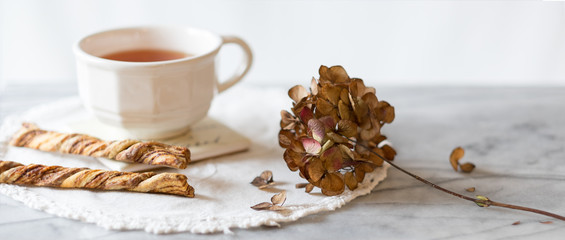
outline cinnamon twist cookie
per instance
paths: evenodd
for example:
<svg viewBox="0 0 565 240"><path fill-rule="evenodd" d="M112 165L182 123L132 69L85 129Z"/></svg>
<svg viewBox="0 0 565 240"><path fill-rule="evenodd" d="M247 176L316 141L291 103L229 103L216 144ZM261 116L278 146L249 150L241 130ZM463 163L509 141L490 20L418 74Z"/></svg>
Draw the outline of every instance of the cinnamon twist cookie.
<svg viewBox="0 0 565 240"><path fill-rule="evenodd" d="M188 197L194 197L194 189L187 182L187 178L185 175L176 173L163 173L157 174L152 172L138 173L113 171L95 170L84 168L69 168L58 166L47 166L36 164L23 165L15 162L0 160L0 183L23 185L51 187L66 188L72 188L106 190L131 191L136 192L157 193L177 195Z"/></svg>
<svg viewBox="0 0 565 240"><path fill-rule="evenodd" d="M12 138L9 144L13 146L37 149L42 151L57 152L107 158L119 161L141 163L153 165L159 165L182 169L186 168L190 160L190 151L185 147L173 146L155 142L143 142L135 140L128 140L106 141L84 134L70 134L44 130L31 123L23 123L21 128Z"/></svg>

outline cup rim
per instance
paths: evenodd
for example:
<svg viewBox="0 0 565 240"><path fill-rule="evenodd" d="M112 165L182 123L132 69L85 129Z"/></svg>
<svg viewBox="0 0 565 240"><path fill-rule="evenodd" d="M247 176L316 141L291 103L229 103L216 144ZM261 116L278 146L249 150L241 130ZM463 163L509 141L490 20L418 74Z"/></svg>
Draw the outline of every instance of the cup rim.
<svg viewBox="0 0 565 240"><path fill-rule="evenodd" d="M141 25L139 26L132 26L128 27L112 28L95 32L80 38L73 46L73 50L76 56L80 56L92 62L107 63L117 64L121 66L146 66L168 64L187 61L195 60L208 57L208 56L216 54L219 50L222 44L223 40L221 36L213 32L206 30L189 26L153 25ZM218 44L213 49L198 55L192 55L181 58L161 61L141 62L136 62L113 60L100 57L91 54L82 49L81 44L87 39L96 35L105 34L112 32L129 30L133 30L136 29L168 29L185 30L190 29L209 34L218 40Z"/></svg>

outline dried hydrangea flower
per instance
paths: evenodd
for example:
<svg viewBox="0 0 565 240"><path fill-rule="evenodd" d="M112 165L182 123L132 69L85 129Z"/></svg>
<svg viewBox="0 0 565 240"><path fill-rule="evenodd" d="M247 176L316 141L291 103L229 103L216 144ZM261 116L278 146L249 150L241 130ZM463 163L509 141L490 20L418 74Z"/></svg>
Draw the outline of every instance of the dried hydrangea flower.
<svg viewBox="0 0 565 240"><path fill-rule="evenodd" d="M301 177L307 180L310 184L305 191L310 192L314 186L320 188L324 195L337 195L342 193L346 187L352 190L356 189L359 183L363 181L366 172L371 172L377 167L382 166L383 160L377 154L389 160L393 160L396 154L395 150L385 142L386 137L380 133L383 126L393 121L395 116L394 109L388 102L379 100L375 94L375 89L365 86L363 80L356 78L350 78L343 67L339 66L327 67L322 65L319 70L320 77L317 81L314 77L310 85L310 91L299 85L292 87L287 94L293 101L291 111L281 111L281 117L279 137L279 145L285 149L283 157L290 170L299 172ZM361 146L367 146L372 152Z"/></svg>

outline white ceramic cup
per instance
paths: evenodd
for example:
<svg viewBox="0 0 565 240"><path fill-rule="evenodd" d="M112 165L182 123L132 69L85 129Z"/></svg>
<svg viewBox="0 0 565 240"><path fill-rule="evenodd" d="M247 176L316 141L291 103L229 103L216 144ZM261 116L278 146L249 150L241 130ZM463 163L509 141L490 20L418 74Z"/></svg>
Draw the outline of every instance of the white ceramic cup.
<svg viewBox="0 0 565 240"><path fill-rule="evenodd" d="M142 139L154 139L170 137L184 133L193 124L206 116L215 93L220 93L240 81L248 71L252 63L252 53L249 47L242 39L232 36L221 36L204 30L187 27L132 27L101 32L86 36L75 45L74 50L76 56L79 92L83 103L101 122L122 128L135 137ZM112 53L137 49L158 49L178 51L191 55L180 59L150 62L132 62L111 60L100 57ZM226 44L236 44L244 50L244 58L233 76L224 81L217 81L216 57L221 47Z"/></svg>

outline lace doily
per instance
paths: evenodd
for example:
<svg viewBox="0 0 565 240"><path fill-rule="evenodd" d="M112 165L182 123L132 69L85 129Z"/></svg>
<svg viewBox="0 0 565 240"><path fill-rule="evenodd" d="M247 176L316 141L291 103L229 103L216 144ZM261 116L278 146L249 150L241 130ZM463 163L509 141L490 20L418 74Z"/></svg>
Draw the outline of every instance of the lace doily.
<svg viewBox="0 0 565 240"><path fill-rule="evenodd" d="M283 222L293 221L307 215L336 209L359 196L367 194L385 177L388 164L368 174L364 180L355 191L346 190L342 195L330 197L324 196L316 189L310 194L304 193L304 189L295 189L295 183L306 182L295 172L290 172L282 158L283 150L278 147L277 139L279 115L252 110L242 117L237 108L231 111L221 111L221 119L229 119L233 129L251 129L245 133L252 141L250 149L245 152L191 163L186 170L165 169L160 171L178 172L188 176L189 182L195 189L195 199L166 195L123 192L60 189L37 187L28 187L0 184L0 192L30 207L58 216L96 224L107 229L122 230L142 230L153 233L172 233L177 232L212 233L219 232L230 233L232 228L247 228L265 225L276 226ZM68 131L68 124L89 117L88 113L83 109L78 98L74 97L36 107L22 114L6 117L0 128L0 159L25 163L36 163L69 167L87 167L95 169L108 169L102 164L91 157L64 155L8 146L9 137L19 128L22 121L34 122L44 129ZM287 200L285 205L290 210L281 212L265 211L255 211L249 207L261 202L269 201L272 195L283 190L287 190ZM264 170L271 170L277 184L264 190L260 190L249 183ZM244 105L247 100L241 98L239 105ZM257 121L249 121L250 114ZM267 126L259 126L263 123Z"/></svg>

